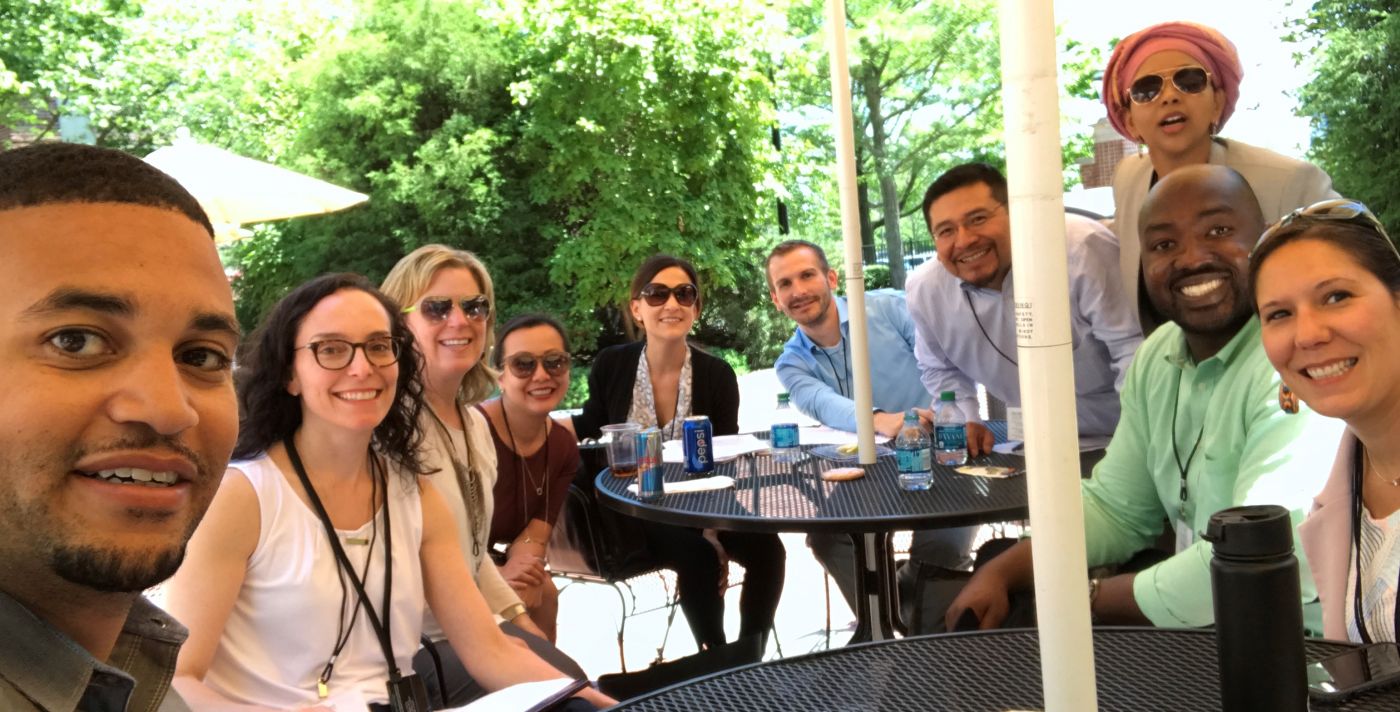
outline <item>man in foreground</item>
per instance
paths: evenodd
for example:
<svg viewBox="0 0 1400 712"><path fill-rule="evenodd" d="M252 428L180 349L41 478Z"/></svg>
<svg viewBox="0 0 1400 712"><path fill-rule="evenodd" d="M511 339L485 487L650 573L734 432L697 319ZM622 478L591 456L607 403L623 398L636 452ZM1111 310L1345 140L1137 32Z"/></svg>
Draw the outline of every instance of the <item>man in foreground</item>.
<svg viewBox="0 0 1400 712"><path fill-rule="evenodd" d="M51 142L0 154L0 356L0 526L9 533L0 542L0 708L7 710L149 712L187 709L175 694L167 694L185 628L143 599L142 591L170 577L183 559L185 545L218 486L236 437L238 415L230 370L238 335L230 289L216 253L209 221L193 198L172 179L131 155L85 146Z"/></svg>
<svg viewBox="0 0 1400 712"><path fill-rule="evenodd" d="M1329 469L1324 461L1307 456L1307 442L1293 443L1306 429L1312 438L1341 434L1335 422L1304 411L1294 415L1279 410L1279 377L1266 360L1247 290L1248 256L1265 223L1249 184L1232 169L1205 164L1180 169L1158 183L1144 205L1140 221L1144 283L1154 306L1171 320L1144 342L1127 375L1122 394L1122 416L1106 455L1082 487L1089 566L1123 565L1156 539L1166 517L1176 532L1175 554L1150 566L1088 581L1092 615L1101 623L1191 627L1209 625L1214 621L1210 577L1211 546L1200 537L1213 513L1232 506L1275 503L1290 508L1297 524ZM1008 615L1008 594L1030 588L1032 581L1031 539L1025 539L981 567L945 613L950 626L970 612L984 629L999 626ZM1303 561L1300 580L1307 628L1321 630L1313 581Z"/></svg>

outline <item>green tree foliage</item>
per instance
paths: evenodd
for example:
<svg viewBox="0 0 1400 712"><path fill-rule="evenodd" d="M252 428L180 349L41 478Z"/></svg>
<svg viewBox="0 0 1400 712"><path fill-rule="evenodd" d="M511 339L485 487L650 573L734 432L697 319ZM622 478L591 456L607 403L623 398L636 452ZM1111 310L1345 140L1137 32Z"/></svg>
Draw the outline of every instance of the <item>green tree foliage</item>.
<svg viewBox="0 0 1400 712"><path fill-rule="evenodd" d="M1312 156L1332 177L1337 192L1368 204L1392 231L1400 227L1400 198L1394 188L1400 184L1400 165L1383 150L1400 144L1400 11L1395 0L1318 0L1300 27L1307 40L1320 42L1322 46L1316 76L1300 91L1301 113L1310 117L1313 131Z"/></svg>

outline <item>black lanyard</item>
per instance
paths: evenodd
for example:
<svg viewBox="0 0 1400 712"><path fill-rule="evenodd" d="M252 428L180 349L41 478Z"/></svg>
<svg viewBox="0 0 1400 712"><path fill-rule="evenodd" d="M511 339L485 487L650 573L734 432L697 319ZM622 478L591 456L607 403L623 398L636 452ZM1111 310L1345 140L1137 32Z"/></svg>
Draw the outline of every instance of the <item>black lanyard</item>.
<svg viewBox="0 0 1400 712"><path fill-rule="evenodd" d="M382 607L383 621L374 608L362 581L355 571L342 546L332 523L322 503L306 473L292 438L288 436L282 440L290 461L315 511L323 524L340 569L349 579L364 605L365 612L379 640L390 675L390 684L403 678L397 664L390 635L390 621L389 617L392 586L392 532L390 512L391 506L386 478L377 457L371 455L372 476L383 479L385 487L385 497L382 508L384 513L384 582Z"/></svg>
<svg viewBox="0 0 1400 712"><path fill-rule="evenodd" d="M1362 603L1361 556L1361 519L1364 515L1363 501L1362 497L1364 474L1363 458L1365 453L1363 444L1358 439L1353 451L1352 492L1351 490L1352 506L1353 559L1355 564L1354 593L1352 598L1353 614L1358 633L1364 644L1369 644L1373 642L1366 628ZM1400 606L1396 606L1393 634L1400 635Z"/></svg>
<svg viewBox="0 0 1400 712"><path fill-rule="evenodd" d="M847 392L846 380L842 378L846 375L849 368L849 356L846 351L846 342L843 334L838 342L838 346L841 350L843 359L843 367L838 371L834 361L825 347L817 345L817 349L825 358L828 363L837 382L837 390L840 395L849 398L852 396Z"/></svg>
<svg viewBox="0 0 1400 712"><path fill-rule="evenodd" d="M1000 349L990 336L980 320L980 318L972 302L969 292L965 288L962 291L964 297L978 327L985 339L1000 356L1014 367L1018 366L1017 362Z"/></svg>
<svg viewBox="0 0 1400 712"><path fill-rule="evenodd" d="M1180 476L1180 490L1179 519L1184 522L1186 505L1188 497L1188 474L1190 465L1202 440L1205 427L1205 423L1203 422L1185 462L1181 460L1177 443L1177 420L1179 405L1180 390L1182 382L1182 369L1177 372L1178 377L1174 394L1174 399L1172 413L1172 426L1171 435L1174 457Z"/></svg>

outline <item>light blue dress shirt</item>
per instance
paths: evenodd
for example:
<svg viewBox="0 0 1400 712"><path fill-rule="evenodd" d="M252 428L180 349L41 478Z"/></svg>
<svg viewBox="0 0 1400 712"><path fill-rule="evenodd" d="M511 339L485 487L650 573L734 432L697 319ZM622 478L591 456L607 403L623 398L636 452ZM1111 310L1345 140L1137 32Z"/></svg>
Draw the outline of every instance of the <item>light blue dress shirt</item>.
<svg viewBox="0 0 1400 712"><path fill-rule="evenodd" d="M791 397L792 404L801 412L829 427L846 431L856 431L849 339L850 333L848 307L845 298L832 295L839 315L842 343L829 350L816 345L799 327L787 342L775 365L778 378ZM865 295L873 403L875 409L887 412L902 412L915 407L928 408L932 399L920 381L919 368L914 353L915 329L902 292L890 289L868 291Z"/></svg>
<svg viewBox="0 0 1400 712"><path fill-rule="evenodd" d="M981 383L990 395L1015 408L1020 406L1013 280L1009 272L1000 291L972 286L950 273L939 261L923 264L906 282L909 313L916 327L915 353L927 392L955 391L961 409L970 422L980 421L974 384ZM1142 336L1135 310L1124 292L1119 267L1118 237L1100 223L1077 215L1064 216L1068 257L1070 309L1077 416L1080 435L1112 435L1120 415L1119 390Z"/></svg>

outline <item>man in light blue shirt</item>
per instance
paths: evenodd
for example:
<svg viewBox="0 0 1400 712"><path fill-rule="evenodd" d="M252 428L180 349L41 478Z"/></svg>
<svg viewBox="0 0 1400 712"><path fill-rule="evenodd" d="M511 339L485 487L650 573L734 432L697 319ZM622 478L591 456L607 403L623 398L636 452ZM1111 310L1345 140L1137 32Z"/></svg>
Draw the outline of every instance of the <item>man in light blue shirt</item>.
<svg viewBox="0 0 1400 712"><path fill-rule="evenodd" d="M850 330L847 300L834 294L839 278L820 247L804 240L789 240L775 247L767 259L766 268L773 305L798 324L775 365L777 376L798 410L831 428L854 432L856 425L849 343ZM875 429L887 437L897 436L906 410L919 409L922 420L931 422L931 414L926 409L932 399L921 383L914 348L915 329L902 294L895 290L875 290L865 295ZM976 527L915 532L910 558L951 569L965 568L970 562L968 554ZM854 606L855 572L851 538L841 534L809 534L808 541L816 556L836 581L847 601Z"/></svg>
<svg viewBox="0 0 1400 712"><path fill-rule="evenodd" d="M1015 408L1021 405L1016 357L1015 304L1011 274L1010 228L1005 177L993 167L975 163L955 167L936 179L925 195L922 207L937 250L939 264L925 263L907 282L909 310L917 331L915 350L925 388L932 394L953 390L968 422L968 453L975 456L991 449L992 437L979 418L975 387L980 382L992 396ZM1120 411L1118 391L1142 336L1134 308L1124 292L1118 267L1118 240L1106 227L1085 217L1065 215L1068 256L1070 311L1078 422L1081 438L1104 440L1114 432Z"/></svg>

